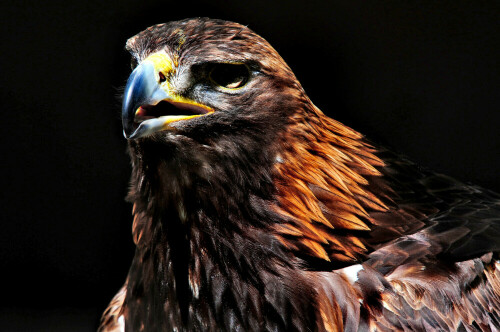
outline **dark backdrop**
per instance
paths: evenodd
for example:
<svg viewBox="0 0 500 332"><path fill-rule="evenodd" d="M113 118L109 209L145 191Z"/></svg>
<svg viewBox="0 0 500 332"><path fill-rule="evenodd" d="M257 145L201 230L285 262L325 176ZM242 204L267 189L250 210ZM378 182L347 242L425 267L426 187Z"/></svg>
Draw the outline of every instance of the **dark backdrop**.
<svg viewBox="0 0 500 332"><path fill-rule="evenodd" d="M265 1L240 2L220 1L82 1L76 2L27 0L0 4L0 95L2 115L1 126L1 206L0 251L2 280L0 319L1 330L91 331L96 328L99 315L124 281L133 253L130 206L124 202L130 169L125 140L121 134L119 93L130 71L129 58L123 47L127 38L153 24L189 17L204 16L233 20L249 26L268 40L290 65L314 102L327 114L366 134L371 138L404 153L416 162L460 179L500 191L499 70L499 9L497 1L318 1L269 3Z"/></svg>

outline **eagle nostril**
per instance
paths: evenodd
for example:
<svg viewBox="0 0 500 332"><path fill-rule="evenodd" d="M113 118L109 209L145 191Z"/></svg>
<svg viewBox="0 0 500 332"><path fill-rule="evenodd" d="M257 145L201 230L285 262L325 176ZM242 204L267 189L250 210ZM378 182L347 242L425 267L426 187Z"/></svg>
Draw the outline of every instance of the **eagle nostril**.
<svg viewBox="0 0 500 332"><path fill-rule="evenodd" d="M159 82L162 83L166 81L166 79L165 75L161 72L159 72L159 78L160 78Z"/></svg>

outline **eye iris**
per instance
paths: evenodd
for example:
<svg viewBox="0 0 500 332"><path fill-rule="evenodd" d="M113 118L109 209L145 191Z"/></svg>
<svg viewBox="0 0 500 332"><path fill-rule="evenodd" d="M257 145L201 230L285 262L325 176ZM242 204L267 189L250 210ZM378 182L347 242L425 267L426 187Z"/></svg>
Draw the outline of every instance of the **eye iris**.
<svg viewBox="0 0 500 332"><path fill-rule="evenodd" d="M247 83L249 75L248 69L245 65L237 64L217 64L212 70L210 74L210 78L217 84L221 86L226 88L233 89L241 87Z"/></svg>

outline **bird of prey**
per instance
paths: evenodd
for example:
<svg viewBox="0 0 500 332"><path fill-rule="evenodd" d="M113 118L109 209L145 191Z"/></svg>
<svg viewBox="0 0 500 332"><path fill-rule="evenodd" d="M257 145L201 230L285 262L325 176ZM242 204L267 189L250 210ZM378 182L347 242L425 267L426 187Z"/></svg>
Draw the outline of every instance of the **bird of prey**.
<svg viewBox="0 0 500 332"><path fill-rule="evenodd" d="M137 248L125 284L109 305L101 321L100 331L496 331L500 330L500 194L429 171L369 141L358 132L324 115L310 100L289 67L268 42L243 25L221 20L195 18L152 26L128 40L126 48L132 54L134 66L124 92L122 118L132 164L132 175L128 199L133 205L133 239Z"/></svg>

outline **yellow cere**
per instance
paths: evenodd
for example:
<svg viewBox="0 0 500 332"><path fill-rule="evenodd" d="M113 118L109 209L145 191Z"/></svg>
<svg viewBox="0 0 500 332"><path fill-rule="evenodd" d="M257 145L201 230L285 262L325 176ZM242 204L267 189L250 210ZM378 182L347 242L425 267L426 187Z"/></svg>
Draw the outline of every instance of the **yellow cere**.
<svg viewBox="0 0 500 332"><path fill-rule="evenodd" d="M173 62L169 55L163 52L160 52L152 54L145 59L144 62L151 62L154 66L156 70L155 76L158 82L160 80L159 73L160 72L167 77L172 73L174 69L173 66Z"/></svg>

